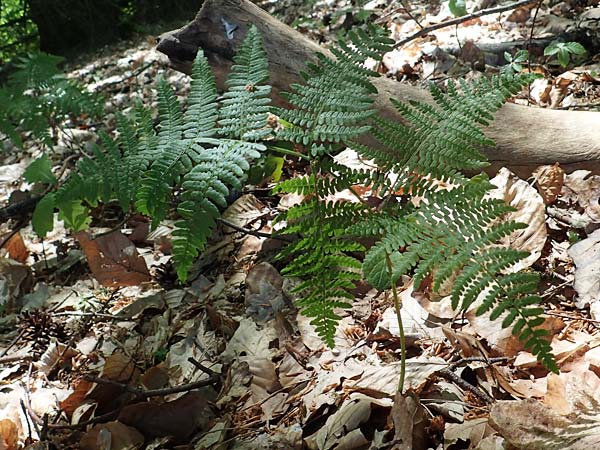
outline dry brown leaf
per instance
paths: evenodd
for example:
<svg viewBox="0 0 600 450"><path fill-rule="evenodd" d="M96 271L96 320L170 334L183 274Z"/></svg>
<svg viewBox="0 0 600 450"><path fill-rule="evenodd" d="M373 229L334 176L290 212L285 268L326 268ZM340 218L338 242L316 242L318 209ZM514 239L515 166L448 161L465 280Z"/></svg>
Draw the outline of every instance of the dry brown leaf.
<svg viewBox="0 0 600 450"><path fill-rule="evenodd" d="M368 443L360 431L359 426L363 423L367 422L371 416L373 404L385 407L390 407L392 403L390 399L378 399L372 398L359 394L352 394L341 406L339 410L328 418L324 426L318 431L306 439L306 443L310 449L319 450L329 450L333 448L354 449L362 448Z"/></svg>
<svg viewBox="0 0 600 450"><path fill-rule="evenodd" d="M8 252L10 258L16 261L21 263L25 263L29 255L29 252L23 240L23 238L20 232L17 232L5 243L4 247Z"/></svg>
<svg viewBox="0 0 600 450"><path fill-rule="evenodd" d="M548 389L543 403L533 399L514 401L499 401L494 404L490 413L490 423L511 445L520 450L588 450L600 448L600 435L597 431L600 426L600 419L597 413L600 408L600 378L591 371L582 371L548 375Z"/></svg>
<svg viewBox="0 0 600 450"><path fill-rule="evenodd" d="M571 200L577 202L584 210L585 214L595 223L600 223L600 176L596 175L591 175L591 171L587 170L577 170L570 174L566 175L564 183L565 188L562 193L565 201Z"/></svg>
<svg viewBox="0 0 600 450"><path fill-rule="evenodd" d="M125 355L122 351L116 351L106 359L102 372L103 378L118 382L127 382L133 379L138 372L136 368L135 363L130 356Z"/></svg>
<svg viewBox="0 0 600 450"><path fill-rule="evenodd" d="M144 442L144 437L134 428L130 427L118 422L113 421L103 424L96 425L82 436L79 447L83 450L135 450L141 447Z"/></svg>
<svg viewBox="0 0 600 450"><path fill-rule="evenodd" d="M112 287L135 286L150 281L150 276L145 261L139 254L134 244L124 235L119 231L115 231L92 240L89 232L81 231L75 234L84 252L93 275L103 286Z"/></svg>
<svg viewBox="0 0 600 450"><path fill-rule="evenodd" d="M0 450L16 450L19 448L18 443L18 427L12 420L8 419L2 419L0 422Z"/></svg>
<svg viewBox="0 0 600 450"><path fill-rule="evenodd" d="M395 450L424 450L428 448L426 444L426 428L428 421L428 414L421 404L417 395L413 392L409 392L404 395L396 393L394 402L391 413L391 417L394 424L395 435L394 440L397 444L392 448Z"/></svg>
<svg viewBox="0 0 600 450"><path fill-rule="evenodd" d="M140 378L140 382L146 390L159 389L165 387L169 384L169 375L168 371L162 362L161 364L149 368L142 374Z"/></svg>
<svg viewBox="0 0 600 450"><path fill-rule="evenodd" d="M196 431L205 428L214 415L203 394L196 392L190 392L175 400L161 404L153 401L134 404L124 407L119 414L118 421L135 428L148 437L172 436L179 441L183 441Z"/></svg>
<svg viewBox="0 0 600 450"><path fill-rule="evenodd" d="M351 391L359 391L369 395L378 396L386 395L392 397L397 392L400 373L400 364L393 363L380 366L367 365L364 369L362 376L356 381L349 380L345 382L345 388ZM441 368L446 363L443 359L436 357L421 357L411 358L406 360L406 371L404 383L404 389L411 389L418 391L427 381L430 375Z"/></svg>
<svg viewBox="0 0 600 450"><path fill-rule="evenodd" d="M30 267L8 258L0 258L0 285L5 286L0 293L0 303L3 307L5 313L11 313L19 311L22 304L18 301L31 290L34 284L33 274Z"/></svg>
<svg viewBox="0 0 600 450"><path fill-rule="evenodd" d="M595 305L600 298L600 230L596 230L585 239L574 244L568 250L568 254L573 260L575 267L575 271L574 288L577 293L576 304L577 308L584 308L590 304L593 317L596 310ZM593 318L598 320L598 317Z"/></svg>
<svg viewBox="0 0 600 450"><path fill-rule="evenodd" d="M490 182L498 187L487 194L493 198L502 199L517 210L508 214L506 219L527 224L526 228L514 232L507 238L503 239L502 244L518 250L528 251L530 255L515 265L511 270L517 271L531 266L540 256L545 244L547 237L545 206L542 198L535 189L525 181L520 179L506 168L502 168Z"/></svg>
<svg viewBox="0 0 600 450"><path fill-rule="evenodd" d="M80 379L76 384L74 390L66 399L59 403L61 410L66 413L69 418L73 415L74 411L84 402L88 393L92 387L93 383L84 379Z"/></svg>
<svg viewBox="0 0 600 450"><path fill-rule="evenodd" d="M558 197L563 187L564 183L565 173L558 163L551 165L547 165L539 167L533 172L533 176L535 177L538 190L543 199L545 204L548 205L552 204Z"/></svg>

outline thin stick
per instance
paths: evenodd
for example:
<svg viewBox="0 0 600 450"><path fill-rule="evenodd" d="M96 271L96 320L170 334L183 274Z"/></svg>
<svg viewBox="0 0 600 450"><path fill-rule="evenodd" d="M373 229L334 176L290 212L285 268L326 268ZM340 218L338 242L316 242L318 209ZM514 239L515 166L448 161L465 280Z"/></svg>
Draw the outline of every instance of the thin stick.
<svg viewBox="0 0 600 450"><path fill-rule="evenodd" d="M252 230L244 227L239 226L227 220L222 218L218 218L217 220L222 223L222 224L239 232L257 237L270 238L287 242L292 242L293 240L287 236L279 235Z"/></svg>
<svg viewBox="0 0 600 450"><path fill-rule="evenodd" d="M218 377L209 378L207 379L174 387L158 389L146 390L138 388L122 383L89 375L84 377L86 380L101 384L106 384L116 386L141 398L149 398L151 397L168 395L176 393L185 392L202 387L208 386L214 384L218 381Z"/></svg>
<svg viewBox="0 0 600 450"><path fill-rule="evenodd" d="M486 392L480 389L466 381L456 374L447 369L442 369L437 371L436 370L436 374L445 379L454 383L463 389L468 391L475 395L478 398L488 404L494 403L494 399Z"/></svg>
<svg viewBox="0 0 600 450"><path fill-rule="evenodd" d="M485 9L469 14L439 23L422 29L406 38L401 40L394 45L394 48L398 48L412 41L433 31L450 26L460 24L472 19L496 13L499 13L511 10L537 2L538 0L522 0L511 4L497 7Z"/></svg>
<svg viewBox="0 0 600 450"><path fill-rule="evenodd" d="M406 346L405 337L401 314L401 302L398 295L396 285L392 277L393 271L393 267L391 259L388 253L386 253L386 258L388 269L390 273L390 280L392 289L394 305L398 323L401 349L401 359L400 374L398 386L398 392L403 395L406 367Z"/></svg>

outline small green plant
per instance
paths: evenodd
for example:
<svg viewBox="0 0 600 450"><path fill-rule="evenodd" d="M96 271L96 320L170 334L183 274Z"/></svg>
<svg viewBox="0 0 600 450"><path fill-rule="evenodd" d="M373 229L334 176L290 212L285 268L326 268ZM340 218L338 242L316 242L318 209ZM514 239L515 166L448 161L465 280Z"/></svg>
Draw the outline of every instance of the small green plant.
<svg viewBox="0 0 600 450"><path fill-rule="evenodd" d="M513 55L507 52L504 53L505 60L507 61L507 65L502 68L503 73L510 74L515 74L519 73L523 71L523 63L527 62L529 58L529 52L526 50L519 50Z"/></svg>
<svg viewBox="0 0 600 450"><path fill-rule="evenodd" d="M98 118L102 112L102 99L99 95L90 93L86 89L64 75L58 67L64 58L38 52L18 59L15 65L17 69L10 75L6 84L0 87L0 132L4 133L17 145L22 146L20 132L30 132L32 136L48 146L52 146L58 129L63 120L84 115Z"/></svg>
<svg viewBox="0 0 600 450"><path fill-rule="evenodd" d="M555 56L561 67L567 67L571 61L572 57L584 55L586 53L586 49L578 42L564 42L554 41L544 49L544 56Z"/></svg>

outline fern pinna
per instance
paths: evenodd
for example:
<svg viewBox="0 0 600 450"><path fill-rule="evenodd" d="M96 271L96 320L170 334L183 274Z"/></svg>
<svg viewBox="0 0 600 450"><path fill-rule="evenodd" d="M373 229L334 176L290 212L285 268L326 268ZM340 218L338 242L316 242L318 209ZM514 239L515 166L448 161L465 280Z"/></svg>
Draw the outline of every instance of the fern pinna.
<svg viewBox="0 0 600 450"><path fill-rule="evenodd" d="M364 276L374 287L383 290L394 286L402 274L413 273L417 288L427 277L433 280L432 290L438 291L444 283L452 283L452 307L466 310L476 305L478 315L491 310L492 319L503 318L503 327L513 326L513 331L548 368L557 370L544 331L538 327L543 321L538 297L534 294L538 277L531 273L511 273L510 267L526 256L525 252L494 246L497 241L523 226L501 219L512 209L502 201L487 199L485 193L493 187L483 174L470 179L462 173L481 169L488 164L480 148L494 144L481 131L507 99L531 80L530 76L503 75L473 83L449 84L447 93L432 85L431 92L437 106L415 102L405 104L391 99L403 121L391 121L375 116L369 98L374 89L368 78L377 74L363 68L366 56L378 60L389 43L371 28L371 34L350 34L351 46L342 41L335 62L321 55L319 65L311 65L305 76L306 86L295 86L288 99L297 109L276 111L287 125L278 137L304 144L311 159L311 174L303 179L284 181L274 190L302 193L308 199L279 218L288 224L283 233L298 233L303 237L283 251L282 256L294 257L283 272L305 279L298 287L304 314L311 316L317 332L331 346L337 322L336 308L345 307L351 296L348 291L361 276L358 272L359 262L350 255L362 250L356 239L362 236L376 237L377 242L367 251L361 266ZM326 200L332 193L351 188L355 184L366 184L384 200L373 209L363 201L356 204ZM332 160L339 142L358 151L360 158L374 161L378 170L360 171L338 166ZM367 131L379 142L377 146L369 146L352 141ZM398 201L397 192L418 199L418 207ZM450 189L437 188L443 181Z"/></svg>

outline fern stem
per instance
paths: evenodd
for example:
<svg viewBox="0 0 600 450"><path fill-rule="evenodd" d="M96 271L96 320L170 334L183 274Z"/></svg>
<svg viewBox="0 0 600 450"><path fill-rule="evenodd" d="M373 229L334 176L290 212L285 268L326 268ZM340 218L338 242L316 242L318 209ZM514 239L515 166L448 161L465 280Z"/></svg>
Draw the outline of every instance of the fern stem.
<svg viewBox="0 0 600 450"><path fill-rule="evenodd" d="M310 157L301 153L288 149L280 147L274 146L268 146L269 150L272 150L278 153L279 153L296 157L307 160L310 160Z"/></svg>
<svg viewBox="0 0 600 450"><path fill-rule="evenodd" d="M386 251L386 260L390 275L390 279L393 297L393 299L399 330L401 350L401 367L398 388L398 392L402 395L404 387L406 366L406 344L401 312L401 301L398 295L397 288L392 276L393 272L392 262L389 255Z"/></svg>

